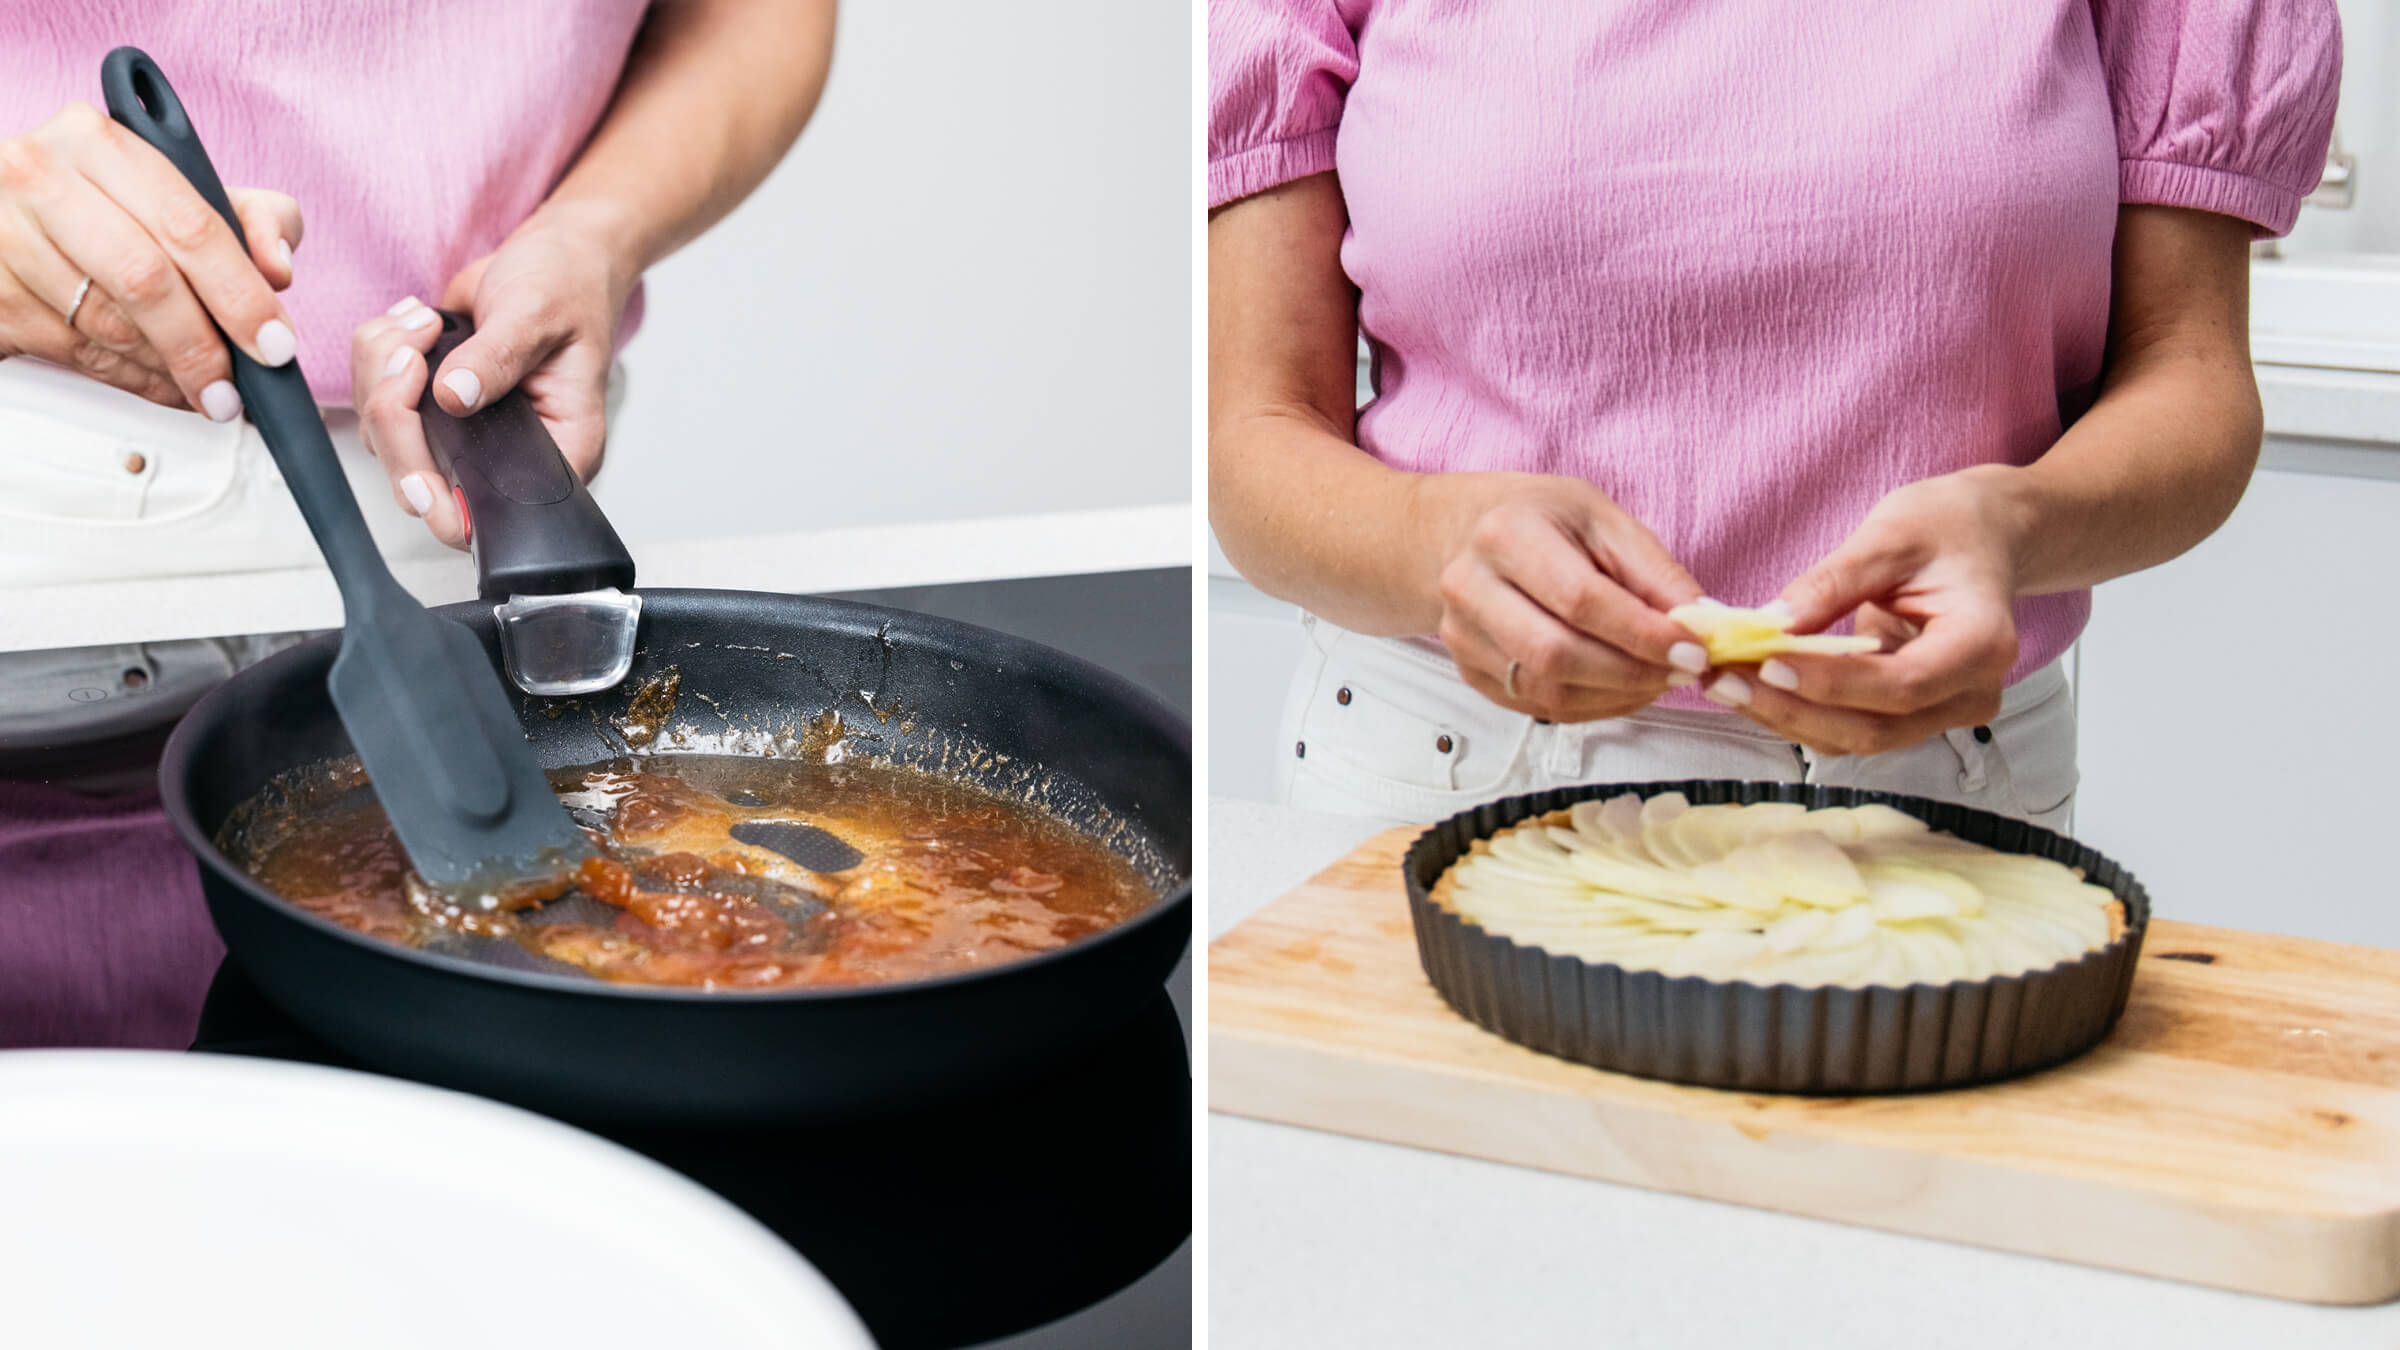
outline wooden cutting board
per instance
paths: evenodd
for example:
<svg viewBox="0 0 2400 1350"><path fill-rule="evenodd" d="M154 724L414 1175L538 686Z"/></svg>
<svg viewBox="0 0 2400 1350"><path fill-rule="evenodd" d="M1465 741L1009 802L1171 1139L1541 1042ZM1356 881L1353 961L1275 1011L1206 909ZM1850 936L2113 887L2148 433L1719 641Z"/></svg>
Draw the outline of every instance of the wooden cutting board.
<svg viewBox="0 0 2400 1350"><path fill-rule="evenodd" d="M1605 1072L1530 1051L1472 1025L1440 1000L1420 970L1399 870L1414 828L1385 833L1215 941L1209 950L1210 1103L1212 1110L1838 1221L2316 1303L2376 1303L2400 1297L2400 952L2154 921L2124 1020L2101 1047L2061 1068L2000 1085L1919 1095L1845 1099L1764 1096L1663 1084Z"/></svg>

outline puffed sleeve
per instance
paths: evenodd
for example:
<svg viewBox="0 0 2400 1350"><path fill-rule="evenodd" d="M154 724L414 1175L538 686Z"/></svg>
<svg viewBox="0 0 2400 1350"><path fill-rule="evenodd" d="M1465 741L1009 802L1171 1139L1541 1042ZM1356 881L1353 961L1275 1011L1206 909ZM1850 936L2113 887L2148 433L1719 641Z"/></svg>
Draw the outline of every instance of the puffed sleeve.
<svg viewBox="0 0 2400 1350"><path fill-rule="evenodd" d="M1209 204L1211 208L1334 167L1334 144L1345 95L1358 70L1355 37L1336 0L1210 0L1208 29L1209 99Z"/></svg>
<svg viewBox="0 0 2400 1350"><path fill-rule="evenodd" d="M2337 101L2341 59L2340 27L2334 0L2092 0L2091 8L2110 90L2121 163L2121 200L2213 211L2248 221L2259 238L2289 232L2305 197L2321 180Z"/></svg>

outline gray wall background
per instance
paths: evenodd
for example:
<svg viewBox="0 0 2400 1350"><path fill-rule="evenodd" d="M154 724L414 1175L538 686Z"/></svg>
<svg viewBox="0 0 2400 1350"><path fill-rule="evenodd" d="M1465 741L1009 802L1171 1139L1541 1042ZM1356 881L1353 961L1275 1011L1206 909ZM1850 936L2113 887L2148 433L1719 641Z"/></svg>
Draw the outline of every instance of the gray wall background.
<svg viewBox="0 0 2400 1350"><path fill-rule="evenodd" d="M722 225L650 273L648 321L627 351L628 394L598 491L627 538L683 538L724 532L997 515L1187 500L1190 478L1192 124L1190 8L1181 4L1062 0L1023 5L914 0L843 5L832 81L815 120L771 179Z"/></svg>

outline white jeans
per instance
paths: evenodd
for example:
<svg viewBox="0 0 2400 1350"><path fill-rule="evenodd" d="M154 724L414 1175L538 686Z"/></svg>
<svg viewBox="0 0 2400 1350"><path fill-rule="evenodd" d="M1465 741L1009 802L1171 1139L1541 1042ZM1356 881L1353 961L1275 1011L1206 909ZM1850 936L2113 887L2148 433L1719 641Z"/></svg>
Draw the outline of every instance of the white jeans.
<svg viewBox="0 0 2400 1350"><path fill-rule="evenodd" d="M191 412L170 410L63 369L16 357L0 361L0 771L12 746L76 744L170 720L215 683L311 630L339 625L342 614L320 554L262 437L245 419L219 425ZM326 409L327 429L379 551L426 603L473 598L474 568L396 504L384 469L364 447L352 412ZM624 386L621 366L610 375L609 412L613 421ZM47 636L25 641L28 626Z"/></svg>
<svg viewBox="0 0 2400 1350"><path fill-rule="evenodd" d="M0 591L206 574L233 575L322 567L320 556L262 438L245 419L219 425L188 411L168 409L66 370L19 358L0 361ZM356 418L345 410L326 410L329 431L379 548L388 559L437 557L452 553L393 501L387 475L358 439Z"/></svg>
<svg viewBox="0 0 2400 1350"><path fill-rule="evenodd" d="M1282 797L1293 807L1407 823L1431 822L1496 798L1586 783L1711 778L1835 785L1887 791L1954 802L2066 831L2077 781L2075 710L2066 674L2055 661L2008 689L1989 728L1959 728L1907 748L1869 757L1817 755L1735 714L1656 708L1608 721L1552 725L1500 708L1466 685L1447 656L1423 643L1353 634L1313 616L1303 616L1311 640L1287 699L1279 747Z"/></svg>

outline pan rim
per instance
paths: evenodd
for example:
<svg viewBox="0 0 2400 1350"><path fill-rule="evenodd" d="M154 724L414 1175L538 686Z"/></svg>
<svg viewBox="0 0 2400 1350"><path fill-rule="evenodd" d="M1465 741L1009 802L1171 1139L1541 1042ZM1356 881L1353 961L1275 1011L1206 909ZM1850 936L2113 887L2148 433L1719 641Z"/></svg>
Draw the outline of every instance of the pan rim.
<svg viewBox="0 0 2400 1350"><path fill-rule="evenodd" d="M731 1004L839 1002L926 993L1032 973L1064 961L1076 960L1180 915L1188 919L1194 884L1189 876L1127 921L1050 950L996 965L915 979L826 988L716 989L622 983L493 966L371 938L305 910L260 885L227 857L201 828L184 785L190 778L201 727L217 723L216 709L231 697L236 681L281 665L296 665L327 649L339 649L340 631L315 635L248 668L206 693L179 720L162 751L158 778L162 810L197 869L231 885L273 914L364 952L446 973L552 992L672 1003ZM1149 692L1095 663L1023 637L939 616L815 595L694 588L635 588L647 603L652 597L720 604L743 599L804 600L869 618L892 619L973 636L1017 657L1064 668L1124 703L1189 757L1190 725ZM431 607L454 619L489 610L485 601Z"/></svg>

